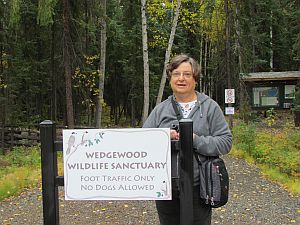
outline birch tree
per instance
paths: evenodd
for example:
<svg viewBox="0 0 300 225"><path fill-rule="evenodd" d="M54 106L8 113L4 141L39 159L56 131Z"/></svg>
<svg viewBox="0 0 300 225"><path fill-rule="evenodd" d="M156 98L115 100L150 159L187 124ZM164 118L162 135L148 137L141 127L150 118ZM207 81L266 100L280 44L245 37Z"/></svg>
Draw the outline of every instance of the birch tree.
<svg viewBox="0 0 300 225"><path fill-rule="evenodd" d="M170 59L171 51L173 43L177 25L179 15L181 4L181 0L177 0L177 5L175 10L175 14L172 23L171 31L169 39L168 46L165 53L165 58L163 72L160 85L156 102L156 105L160 103L162 99L164 89L166 81L167 76L166 71L166 67Z"/></svg>
<svg viewBox="0 0 300 225"><path fill-rule="evenodd" d="M142 26L142 38L143 52L143 56L144 76L144 104L143 109L142 122L144 123L147 118L149 109L149 65L148 52L147 28L146 9L146 0L141 0L141 6Z"/></svg>

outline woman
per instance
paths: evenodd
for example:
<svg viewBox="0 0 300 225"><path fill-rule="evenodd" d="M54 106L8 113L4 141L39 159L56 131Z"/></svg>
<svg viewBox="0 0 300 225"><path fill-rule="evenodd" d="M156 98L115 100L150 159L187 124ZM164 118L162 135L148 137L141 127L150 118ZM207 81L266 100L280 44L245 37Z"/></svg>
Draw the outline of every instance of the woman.
<svg viewBox="0 0 300 225"><path fill-rule="evenodd" d="M155 107L143 125L144 128L155 128L160 127L167 128L179 123L172 104L172 98L173 98L183 118L188 118L193 120L193 147L196 152L200 154L203 159L208 156L216 156L225 154L230 151L232 143L232 135L225 120L223 113L218 104L208 96L195 90L200 77L200 68L198 63L192 58L184 54L181 54L172 59L167 68L167 72L173 95ZM173 187L172 200L168 201L156 201L156 205L161 225L173 225L180 224L180 201L178 192ZM207 225L211 224L211 208L200 203L199 190L199 173L198 164L195 158L194 159L194 224L197 225ZM172 129L170 134L171 139L178 140L180 135L177 131Z"/></svg>

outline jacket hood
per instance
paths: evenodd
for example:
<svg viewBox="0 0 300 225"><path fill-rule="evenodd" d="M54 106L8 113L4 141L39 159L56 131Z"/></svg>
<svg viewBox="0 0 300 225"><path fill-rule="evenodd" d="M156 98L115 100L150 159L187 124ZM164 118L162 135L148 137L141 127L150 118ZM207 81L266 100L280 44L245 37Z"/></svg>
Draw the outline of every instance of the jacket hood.
<svg viewBox="0 0 300 225"><path fill-rule="evenodd" d="M203 93L196 92L197 96L197 100L199 105L198 105L200 113L200 116L202 119L203 115L203 110L202 112L203 108L202 105L203 105L205 101L209 99L209 97Z"/></svg>
<svg viewBox="0 0 300 225"><path fill-rule="evenodd" d="M197 100L200 105L204 103L205 101L209 99L209 97L203 93L196 92L197 96Z"/></svg>

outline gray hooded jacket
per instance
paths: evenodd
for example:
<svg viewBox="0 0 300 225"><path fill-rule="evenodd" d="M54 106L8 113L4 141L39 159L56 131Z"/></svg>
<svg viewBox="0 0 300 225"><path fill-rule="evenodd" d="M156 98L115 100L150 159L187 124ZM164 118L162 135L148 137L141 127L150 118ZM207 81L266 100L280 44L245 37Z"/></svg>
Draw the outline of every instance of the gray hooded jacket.
<svg viewBox="0 0 300 225"><path fill-rule="evenodd" d="M229 128L222 111L217 103L205 94L197 92L197 101L195 106L188 116L188 118L193 120L193 130L194 134L193 145L194 151L200 154L201 160L204 160L206 156L217 156L226 154L230 151L232 144L232 135ZM155 107L143 125L144 128L170 128L174 125L178 125L179 123L177 119L176 114L173 108L171 98L176 98L170 95L167 99ZM198 163L194 157L194 185L199 185L199 174ZM178 108L178 109L181 114L181 110Z"/></svg>

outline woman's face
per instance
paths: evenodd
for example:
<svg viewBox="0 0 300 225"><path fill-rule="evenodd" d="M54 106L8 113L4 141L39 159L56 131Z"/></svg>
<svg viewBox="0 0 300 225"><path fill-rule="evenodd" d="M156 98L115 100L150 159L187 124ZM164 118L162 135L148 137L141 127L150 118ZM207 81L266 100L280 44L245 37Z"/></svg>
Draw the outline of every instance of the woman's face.
<svg viewBox="0 0 300 225"><path fill-rule="evenodd" d="M195 91L196 82L193 76L192 68L191 64L187 62L182 62L177 68L172 71L171 75L170 84L174 94L176 95L185 96L193 95Z"/></svg>

